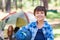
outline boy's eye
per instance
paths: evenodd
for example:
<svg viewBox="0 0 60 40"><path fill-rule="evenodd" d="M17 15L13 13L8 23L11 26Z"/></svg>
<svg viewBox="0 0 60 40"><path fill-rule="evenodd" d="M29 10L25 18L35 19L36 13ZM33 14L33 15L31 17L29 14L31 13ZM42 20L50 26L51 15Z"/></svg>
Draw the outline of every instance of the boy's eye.
<svg viewBox="0 0 60 40"><path fill-rule="evenodd" d="M39 12L36 13L39 14Z"/></svg>
<svg viewBox="0 0 60 40"><path fill-rule="evenodd" d="M44 12L41 12L41 14L44 14Z"/></svg>
<svg viewBox="0 0 60 40"><path fill-rule="evenodd" d="M40 13L43 14L43 12Z"/></svg>

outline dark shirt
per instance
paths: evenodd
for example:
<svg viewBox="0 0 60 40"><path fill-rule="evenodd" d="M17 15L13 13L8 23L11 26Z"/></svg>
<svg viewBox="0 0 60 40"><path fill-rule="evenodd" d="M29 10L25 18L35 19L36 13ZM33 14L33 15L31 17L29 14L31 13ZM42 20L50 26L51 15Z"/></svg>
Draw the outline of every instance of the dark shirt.
<svg viewBox="0 0 60 40"><path fill-rule="evenodd" d="M45 40L45 38L43 34L42 29L38 29L37 33L34 40Z"/></svg>

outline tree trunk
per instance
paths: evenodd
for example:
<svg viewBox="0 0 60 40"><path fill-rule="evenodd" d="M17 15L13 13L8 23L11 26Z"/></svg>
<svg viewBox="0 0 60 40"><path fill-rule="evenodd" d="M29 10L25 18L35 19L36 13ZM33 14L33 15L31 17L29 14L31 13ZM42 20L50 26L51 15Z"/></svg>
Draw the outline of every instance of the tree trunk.
<svg viewBox="0 0 60 40"><path fill-rule="evenodd" d="M43 3L46 9L48 9L48 0L43 0Z"/></svg>
<svg viewBox="0 0 60 40"><path fill-rule="evenodd" d="M32 6L34 6L34 0L32 0Z"/></svg>
<svg viewBox="0 0 60 40"><path fill-rule="evenodd" d="M13 0L15 8L17 9L17 0Z"/></svg>
<svg viewBox="0 0 60 40"><path fill-rule="evenodd" d="M7 0L6 5L6 11L9 12L10 12L11 8L11 0Z"/></svg>
<svg viewBox="0 0 60 40"><path fill-rule="evenodd" d="M20 8L21 10L23 5L22 4L22 0L18 0L20 1Z"/></svg>
<svg viewBox="0 0 60 40"><path fill-rule="evenodd" d="M2 10L4 13L5 7L5 0L2 0Z"/></svg>
<svg viewBox="0 0 60 40"><path fill-rule="evenodd" d="M41 6L43 2L43 6L47 9L48 9L48 0L40 0L40 4Z"/></svg>

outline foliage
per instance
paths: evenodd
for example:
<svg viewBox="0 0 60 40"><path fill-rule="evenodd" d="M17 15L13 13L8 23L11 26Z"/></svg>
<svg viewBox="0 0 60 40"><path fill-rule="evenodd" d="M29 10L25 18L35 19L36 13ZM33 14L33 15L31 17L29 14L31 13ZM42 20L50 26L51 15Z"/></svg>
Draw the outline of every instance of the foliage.
<svg viewBox="0 0 60 40"><path fill-rule="evenodd" d="M48 12L47 13L47 18L52 18L50 19L59 18L60 20L60 13Z"/></svg>

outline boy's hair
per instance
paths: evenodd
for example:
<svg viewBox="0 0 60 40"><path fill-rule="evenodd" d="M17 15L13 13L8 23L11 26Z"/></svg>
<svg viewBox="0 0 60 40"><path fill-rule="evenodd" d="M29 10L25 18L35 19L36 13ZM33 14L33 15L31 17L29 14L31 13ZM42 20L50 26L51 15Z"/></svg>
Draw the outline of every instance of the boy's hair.
<svg viewBox="0 0 60 40"><path fill-rule="evenodd" d="M46 8L43 6L37 6L34 10L34 14L35 16L35 12L38 11L44 11L46 17Z"/></svg>

